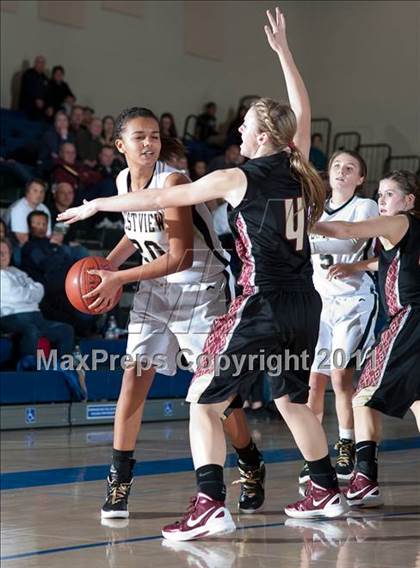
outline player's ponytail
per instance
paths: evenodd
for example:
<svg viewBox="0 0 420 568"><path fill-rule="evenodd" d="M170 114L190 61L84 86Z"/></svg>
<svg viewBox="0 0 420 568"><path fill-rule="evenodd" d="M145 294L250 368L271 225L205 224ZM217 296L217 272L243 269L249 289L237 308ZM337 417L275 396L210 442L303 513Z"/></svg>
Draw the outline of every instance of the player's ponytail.
<svg viewBox="0 0 420 568"><path fill-rule="evenodd" d="M269 98L260 98L251 105L256 114L258 127L261 132L267 132L274 146L280 149L290 148L290 164L292 173L301 183L304 206L310 227L320 219L324 208L326 193L325 185L318 173L293 143L293 139L296 133L297 126L295 114L289 105L283 104Z"/></svg>
<svg viewBox="0 0 420 568"><path fill-rule="evenodd" d="M292 145L291 150L290 163L292 171L297 175L301 182L305 206L308 216L308 221L310 227L319 220L324 210L326 195L326 188L324 183L318 173L296 146Z"/></svg>

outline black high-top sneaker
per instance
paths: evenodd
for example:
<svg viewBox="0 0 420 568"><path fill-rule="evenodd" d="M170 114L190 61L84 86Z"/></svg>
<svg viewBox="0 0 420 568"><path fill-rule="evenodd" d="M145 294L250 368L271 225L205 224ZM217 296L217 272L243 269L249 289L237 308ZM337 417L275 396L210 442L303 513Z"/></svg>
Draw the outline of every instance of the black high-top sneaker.
<svg viewBox="0 0 420 568"><path fill-rule="evenodd" d="M250 514L257 512L263 506L265 497L264 485L265 479L265 467L264 462L262 459L257 466L245 464L240 458L237 462L241 479L232 483L241 483L241 489L239 501L239 508L240 512Z"/></svg>
<svg viewBox="0 0 420 568"><path fill-rule="evenodd" d="M122 481L114 465L111 465L110 471L107 480L107 489L106 500L101 510L101 518L129 518L128 503L128 499L133 481L133 469L136 462L134 459L130 459L130 475L128 479Z"/></svg>
<svg viewBox="0 0 420 568"><path fill-rule="evenodd" d="M338 452L335 470L336 470L337 478L340 480L349 480L352 476L354 468L355 462L355 445L352 440L340 439L333 448Z"/></svg>

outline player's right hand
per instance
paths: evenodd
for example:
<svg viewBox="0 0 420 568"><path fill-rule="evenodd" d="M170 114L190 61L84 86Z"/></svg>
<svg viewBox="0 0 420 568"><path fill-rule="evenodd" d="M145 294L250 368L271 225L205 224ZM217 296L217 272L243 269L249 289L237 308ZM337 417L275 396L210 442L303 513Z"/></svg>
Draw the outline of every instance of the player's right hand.
<svg viewBox="0 0 420 568"><path fill-rule="evenodd" d="M57 221L61 221L67 224L71 224L80 221L84 220L92 216L98 212L98 207L95 199L91 201L84 200L82 206L70 208L65 211L61 213L57 216Z"/></svg>

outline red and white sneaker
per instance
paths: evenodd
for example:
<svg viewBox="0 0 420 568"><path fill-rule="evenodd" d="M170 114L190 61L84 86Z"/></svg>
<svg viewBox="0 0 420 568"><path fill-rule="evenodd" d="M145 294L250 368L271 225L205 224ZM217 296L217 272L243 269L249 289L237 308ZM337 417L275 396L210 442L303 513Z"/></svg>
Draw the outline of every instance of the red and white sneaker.
<svg viewBox="0 0 420 568"><path fill-rule="evenodd" d="M378 507L384 504L379 490L378 483L369 479L367 476L359 472L355 472L344 492L348 505L351 507L357 506L362 507Z"/></svg>
<svg viewBox="0 0 420 568"><path fill-rule="evenodd" d="M312 480L307 483L304 499L298 501L287 506L284 511L288 516L296 518L331 518L340 516L348 510L341 492L338 488L330 489L326 489L317 485Z"/></svg>
<svg viewBox="0 0 420 568"><path fill-rule="evenodd" d="M162 532L162 536L168 540L179 541L184 541L234 532L236 527L230 513L226 507L224 501L217 501L212 499L204 493L198 493L198 495L190 499L190 507L182 519L172 524L163 527Z"/></svg>

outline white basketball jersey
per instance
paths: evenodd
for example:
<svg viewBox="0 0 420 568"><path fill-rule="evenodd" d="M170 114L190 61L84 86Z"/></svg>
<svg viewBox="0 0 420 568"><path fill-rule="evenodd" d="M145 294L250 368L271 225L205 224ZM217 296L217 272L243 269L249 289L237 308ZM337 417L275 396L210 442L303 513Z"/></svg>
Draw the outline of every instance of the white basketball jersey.
<svg viewBox="0 0 420 568"><path fill-rule="evenodd" d="M194 239L193 264L189 269L166 276L168 282L186 283L212 281L229 265L230 257L222 247L213 228L212 215L205 204L199 204L192 207L194 231ZM127 236L141 253L143 262L150 262L169 251L168 235L165 229L164 210L159 211L127 212L123 213L124 218L125 232ZM158 161L151 179L146 189L163 188L167 177L173 173L182 173L163 162ZM131 191L131 180L128 167L119 173L116 182L119 195Z"/></svg>
<svg viewBox="0 0 420 568"><path fill-rule="evenodd" d="M347 278L327 280L328 267L338 263L354 263L374 256L374 239L339 239L329 238L317 235L310 235L310 239L314 272L314 284L318 292L325 297L340 296L356 294L369 294L373 283L372 275L367 272L360 272ZM376 202L370 199L359 197L355 195L343 205L333 209L328 199L325 209L320 219L321 222L340 221L355 222L378 216L378 208Z"/></svg>

